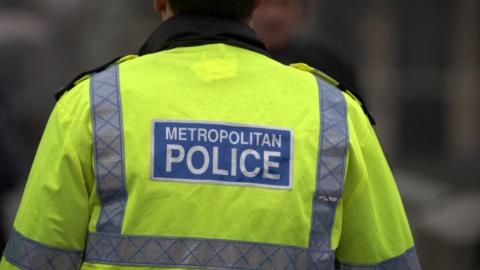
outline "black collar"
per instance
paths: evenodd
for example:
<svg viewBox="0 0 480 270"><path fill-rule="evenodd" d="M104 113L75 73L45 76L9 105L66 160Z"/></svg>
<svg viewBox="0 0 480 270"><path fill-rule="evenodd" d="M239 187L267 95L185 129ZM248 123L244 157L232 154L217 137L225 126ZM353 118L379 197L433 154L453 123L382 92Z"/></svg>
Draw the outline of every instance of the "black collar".
<svg viewBox="0 0 480 270"><path fill-rule="evenodd" d="M222 43L246 49L269 56L265 44L257 38L255 32L246 24L240 21L201 16L201 15L184 14L175 16L162 23L147 41L140 50L139 55L143 55L180 47L186 47L217 43Z"/></svg>

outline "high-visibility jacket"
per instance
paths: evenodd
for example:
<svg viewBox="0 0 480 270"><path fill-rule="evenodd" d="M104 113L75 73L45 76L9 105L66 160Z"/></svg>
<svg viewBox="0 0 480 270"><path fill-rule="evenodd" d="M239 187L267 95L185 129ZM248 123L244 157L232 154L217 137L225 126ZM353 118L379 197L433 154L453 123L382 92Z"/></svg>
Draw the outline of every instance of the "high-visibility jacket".
<svg viewBox="0 0 480 270"><path fill-rule="evenodd" d="M252 50L217 42L198 46L181 46L138 57L125 57L102 71L82 78L73 89L65 93L54 108L42 138L1 264L1 269L165 269L420 269L406 216L392 175L370 123L357 99L349 93L340 91L334 81L306 65L286 66Z"/></svg>

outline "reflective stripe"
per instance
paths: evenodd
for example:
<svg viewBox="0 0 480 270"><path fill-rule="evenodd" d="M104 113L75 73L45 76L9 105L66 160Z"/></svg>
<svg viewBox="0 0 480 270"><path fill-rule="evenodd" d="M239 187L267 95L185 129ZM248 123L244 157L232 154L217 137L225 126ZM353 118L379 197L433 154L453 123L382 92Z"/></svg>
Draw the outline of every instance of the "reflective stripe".
<svg viewBox="0 0 480 270"><path fill-rule="evenodd" d="M199 267L209 269L310 269L317 269L321 270L334 269L334 255L332 251L315 250L290 246L248 242L208 239L130 236L96 233L91 233L88 238L85 261L91 263L137 266L189 267Z"/></svg>
<svg viewBox="0 0 480 270"><path fill-rule="evenodd" d="M118 74L118 66L116 65L100 73L94 75L91 79L91 103L93 123L94 147L95 171L95 175L97 190L101 205L101 210L97 225L97 232L121 233L122 226L127 197L127 192L125 184L124 153L124 149L122 119Z"/></svg>
<svg viewBox="0 0 480 270"><path fill-rule="evenodd" d="M59 269L63 270L74 269L79 269L82 259L83 253L80 251L67 250L48 246L25 237L14 229L12 231L4 253L5 258L12 264L17 266L22 269L30 269L34 270L39 269Z"/></svg>
<svg viewBox="0 0 480 270"><path fill-rule="evenodd" d="M314 198L312 210L312 219L311 232L309 244L310 248L326 250L331 249L331 236L337 204L342 195L346 161L348 146L348 132L347 109L346 101L341 91L324 81L320 78L316 77L319 89L320 105L321 128L319 139L319 148L317 168L316 192Z"/></svg>
<svg viewBox="0 0 480 270"><path fill-rule="evenodd" d="M421 270L421 267L417 257L415 248L414 247L399 256L375 265L359 265L344 263L338 263L338 269L341 270Z"/></svg>

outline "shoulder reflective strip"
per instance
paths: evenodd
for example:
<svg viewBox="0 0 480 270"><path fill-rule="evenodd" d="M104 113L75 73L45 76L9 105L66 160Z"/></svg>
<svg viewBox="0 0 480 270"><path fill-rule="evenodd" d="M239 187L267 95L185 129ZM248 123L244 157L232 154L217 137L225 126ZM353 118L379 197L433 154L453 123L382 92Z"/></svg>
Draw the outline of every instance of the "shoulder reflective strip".
<svg viewBox="0 0 480 270"><path fill-rule="evenodd" d="M91 79L91 103L94 143L95 175L97 190L101 205L101 210L97 225L97 231L101 232L116 233L121 233L127 197L127 192L125 184L124 155L124 149L122 119L118 72L118 65L116 65L100 73L94 75Z"/></svg>
<svg viewBox="0 0 480 270"><path fill-rule="evenodd" d="M317 170L316 191L313 202L311 232L309 243L310 248L326 250L331 249L331 233L334 221L336 207L343 191L343 186L346 160L348 148L348 136L347 107L345 98L342 92L320 78L316 77L319 89L321 129L319 139L319 148Z"/></svg>
<svg viewBox="0 0 480 270"><path fill-rule="evenodd" d="M129 236L95 233L88 236L85 261L91 263L132 266L182 267L190 268L217 269L305 269L334 270L334 255L332 251L311 250L297 247L259 243L208 239L180 238L157 237Z"/></svg>
<svg viewBox="0 0 480 270"><path fill-rule="evenodd" d="M17 266L22 269L30 269L34 270L41 269L59 269L64 270L75 269L79 269L82 261L83 252L79 251L67 250L48 246L30 239L24 236L15 230L12 231L4 253L5 258L12 264Z"/></svg>
<svg viewBox="0 0 480 270"><path fill-rule="evenodd" d="M399 256L375 265L359 265L343 263L339 262L338 267L339 270L421 270L421 267L417 257L415 248L411 248L403 254Z"/></svg>

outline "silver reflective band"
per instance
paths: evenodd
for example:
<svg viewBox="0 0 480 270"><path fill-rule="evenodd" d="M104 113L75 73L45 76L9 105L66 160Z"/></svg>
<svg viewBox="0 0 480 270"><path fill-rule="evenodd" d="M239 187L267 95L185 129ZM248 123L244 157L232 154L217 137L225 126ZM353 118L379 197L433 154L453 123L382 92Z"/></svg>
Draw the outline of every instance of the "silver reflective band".
<svg viewBox="0 0 480 270"><path fill-rule="evenodd" d="M313 269L325 270L334 269L334 253L330 251L313 250L299 247L261 243L208 239L182 238L129 236L100 233L91 233L88 237L85 261L91 263L115 265L142 266L184 267L188 268L192 267L206 269L302 269L308 270Z"/></svg>
<svg viewBox="0 0 480 270"><path fill-rule="evenodd" d="M57 269L62 270L79 269L80 265L81 265L83 253L80 251L74 251L51 247L27 238L14 229L12 231L4 253L5 258L12 264L22 269L30 269L34 270L41 269L47 269L52 270Z"/></svg>
<svg viewBox="0 0 480 270"><path fill-rule="evenodd" d="M124 153L121 101L120 96L118 72L118 64L102 72L92 76L90 89L91 93L91 105L93 128L95 171L95 175L97 191L100 200L101 208L100 214L97 225L97 231L102 232L117 233L121 233L127 198L127 192L125 184Z"/></svg>
<svg viewBox="0 0 480 270"><path fill-rule="evenodd" d="M316 192L314 196L312 211L312 219L311 232L309 244L310 248L326 250L331 249L331 236L337 204L342 195L348 146L349 142L346 100L341 91L324 81L320 77L316 77L319 89L321 126L319 140L319 149L317 165L317 173Z"/></svg>
<svg viewBox="0 0 480 270"><path fill-rule="evenodd" d="M338 263L338 269L341 270L421 270L421 267L417 257L415 248L414 247L399 256L375 265L359 265L344 263Z"/></svg>

